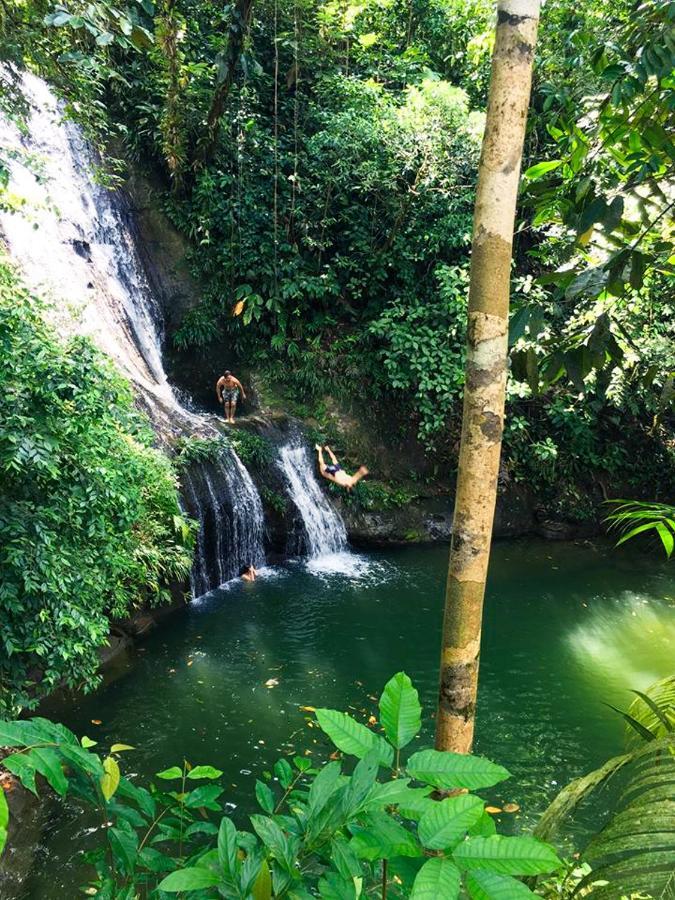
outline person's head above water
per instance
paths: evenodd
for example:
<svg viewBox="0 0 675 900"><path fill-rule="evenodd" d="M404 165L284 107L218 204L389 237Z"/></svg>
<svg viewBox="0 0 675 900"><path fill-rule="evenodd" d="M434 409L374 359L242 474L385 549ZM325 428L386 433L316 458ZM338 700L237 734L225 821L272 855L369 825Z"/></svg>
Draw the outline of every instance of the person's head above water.
<svg viewBox="0 0 675 900"><path fill-rule="evenodd" d="M240 569L239 576L243 581L252 582L256 580L256 571L254 567L251 563L247 563Z"/></svg>
<svg viewBox="0 0 675 900"><path fill-rule="evenodd" d="M223 374L224 374L224 377L230 377L232 374L233 373L229 370L225 370Z"/></svg>

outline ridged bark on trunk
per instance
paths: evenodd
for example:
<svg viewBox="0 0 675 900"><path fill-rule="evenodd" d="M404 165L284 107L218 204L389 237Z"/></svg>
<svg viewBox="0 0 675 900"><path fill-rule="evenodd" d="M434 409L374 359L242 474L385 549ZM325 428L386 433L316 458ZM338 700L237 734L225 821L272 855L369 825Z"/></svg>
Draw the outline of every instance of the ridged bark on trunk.
<svg viewBox="0 0 675 900"><path fill-rule="evenodd" d="M470 752L473 740L483 603L492 532L502 437L506 379L510 273L514 222L540 4L538 0L499 0L485 133L482 146L475 206L468 313L467 350L463 421L444 618L436 738L437 749Z"/></svg>

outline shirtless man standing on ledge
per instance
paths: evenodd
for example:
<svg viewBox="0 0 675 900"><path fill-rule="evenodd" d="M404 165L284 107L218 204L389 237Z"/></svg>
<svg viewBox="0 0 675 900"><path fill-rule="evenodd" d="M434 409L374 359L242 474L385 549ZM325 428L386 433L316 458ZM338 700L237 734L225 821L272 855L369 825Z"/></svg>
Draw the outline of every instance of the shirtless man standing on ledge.
<svg viewBox="0 0 675 900"><path fill-rule="evenodd" d="M219 403L223 403L226 421L229 424L234 424L234 416L239 395L241 393L242 400L246 400L245 391L240 381L227 369L217 382L216 387L216 393Z"/></svg>
<svg viewBox="0 0 675 900"><path fill-rule="evenodd" d="M365 476L369 474L369 470L364 466L360 466L358 470L351 476L346 473L342 468L330 447L326 445L323 449L320 444L316 444L315 448L317 452L320 474L325 478L340 486L350 490ZM331 464L327 465L324 460L323 453L324 448L331 459Z"/></svg>

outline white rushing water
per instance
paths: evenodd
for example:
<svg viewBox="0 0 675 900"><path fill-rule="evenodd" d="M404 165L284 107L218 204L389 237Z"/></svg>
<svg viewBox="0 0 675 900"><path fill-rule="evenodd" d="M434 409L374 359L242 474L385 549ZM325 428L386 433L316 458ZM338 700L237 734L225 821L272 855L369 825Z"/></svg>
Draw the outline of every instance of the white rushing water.
<svg viewBox="0 0 675 900"><path fill-rule="evenodd" d="M27 133L0 119L5 147L13 157L10 190L22 200L21 212L0 212L0 232L13 259L19 264L28 287L48 300L50 317L61 334L85 333L111 358L135 385L160 435L219 436L213 417L195 414L179 403L167 379L161 358L162 315L135 245L129 211L123 197L96 183L97 157L77 126L62 119L60 105L45 83L28 73L24 80L25 94L32 107ZM262 503L250 475L233 450L226 450L217 464L199 463L183 478L187 511L200 520L192 579L193 596L205 592L236 575L243 563L264 564L264 528Z"/></svg>
<svg viewBox="0 0 675 900"><path fill-rule="evenodd" d="M307 566L311 571L342 573L348 575L355 573L360 558L349 552L345 524L322 490L315 474L316 465L311 459L306 447L295 441L280 448L278 464L286 480L290 497L298 512L302 522L306 554L308 558Z"/></svg>

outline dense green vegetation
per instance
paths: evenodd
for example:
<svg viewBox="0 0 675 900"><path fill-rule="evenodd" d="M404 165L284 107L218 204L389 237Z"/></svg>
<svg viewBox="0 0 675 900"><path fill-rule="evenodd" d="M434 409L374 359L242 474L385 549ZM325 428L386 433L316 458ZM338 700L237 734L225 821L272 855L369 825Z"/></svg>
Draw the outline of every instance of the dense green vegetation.
<svg viewBox="0 0 675 900"><path fill-rule="evenodd" d="M71 731L41 718L23 722L0 722L0 741L17 749L2 764L34 791L38 772L61 797L69 793L109 821L106 844L86 854L98 874L88 893L103 897L165 896L186 892L200 897L253 898L353 898L372 895L423 898L456 898L463 883L472 898L533 896L514 876L548 873L562 866L552 847L529 836L500 836L482 798L467 792L487 788L509 777L507 769L481 757L419 749L402 761L401 750L411 743L421 728L421 710L416 690L403 672L387 682L378 705L384 734L378 734L341 711L317 709L318 724L341 753L319 769L305 756L278 760L267 781L256 781L255 795L262 812L251 816L252 831L238 831L218 801L225 789L216 783L223 773L212 766L184 763L159 772L147 789L120 774L119 755L135 748L115 743L104 760L90 750L92 740L79 741ZM349 774L343 772L342 755L360 760ZM437 790L450 794L440 802L430 796ZM0 808L0 829L6 828L8 819ZM389 775L384 781L378 778L381 768Z"/></svg>
<svg viewBox="0 0 675 900"><path fill-rule="evenodd" d="M273 381L282 381L311 412L328 393L366 418L370 404L389 411L399 436L413 431L439 469L454 469L459 435L467 274L477 151L486 96L492 36L492 5L484 0L325 4L310 0L232 5L177 0L133 2L114 9L102 0L93 4L28 3L7 14L10 56L44 70L72 102L74 113L101 142L114 136L126 157L164 178L166 212L192 243L191 264L203 288L202 302L186 314L173 337L177 347L226 346ZM669 188L675 152L666 124L673 105L672 2L594 4L592 9L554 0L542 16L522 202L517 224L509 422L505 435L504 476L532 484L543 503L559 515L586 517L611 485L659 497L672 478L673 320L667 280L672 273Z"/></svg>
<svg viewBox="0 0 675 900"><path fill-rule="evenodd" d="M130 387L91 343L83 338L59 339L45 318L45 308L25 290L5 257L0 259L0 344L3 362L0 378L0 563L1 567L0 708L6 715L31 706L59 685L90 688L98 682L98 650L107 640L111 618L123 618L140 605L154 605L166 600L169 583L187 576L192 558L192 530L179 509L176 478L167 457L153 447L149 428L135 408Z"/></svg>
<svg viewBox="0 0 675 900"><path fill-rule="evenodd" d="M209 0L27 1L0 5L0 111L21 122L26 113L20 74L27 66L47 78L102 153L101 177L115 184L137 165L159 182L162 209L190 243L189 261L203 293L170 335L176 353L222 346L269 382L279 382L323 429L326 395L365 420L373 406L394 421L386 438L415 436L417 451L449 482L457 459L467 331L466 301L475 181L489 73L493 10L485 0L366 0L358 5L327 0L240 0L226 7ZM600 2L589 8L554 0L545 6L516 235L503 481L527 482L548 513L572 520L592 516L607 494L654 496L651 506L621 506L613 518L628 536L655 531L669 556L673 549L672 487L675 463L672 433L675 386L672 209L675 2ZM33 791L39 773L59 795L71 794L103 813L107 843L89 856L98 876L87 892L116 899L199 891L198 896L355 898L363 895L458 898L461 882L471 898L533 896L517 877L559 870L556 851L532 837L499 837L481 799L464 791L488 787L509 773L484 759L423 749L401 764L400 751L420 730L418 695L402 672L387 685L379 706L384 736L335 710L317 710L318 723L340 752L360 759L348 775L337 758L319 770L301 757L276 763L276 787L258 781L254 833L240 832L222 812L217 784L218 769L184 763L156 775L178 789L139 786L119 773L120 743L102 760L66 729L40 719L0 723L0 744L18 748L3 765ZM192 554L192 527L180 513L174 468L153 442L125 381L87 340L57 338L40 303L25 291L10 266L0 259L0 468L1 638L0 711L11 716L35 705L58 685L91 688L111 620L166 599L170 582L187 576ZM617 768L636 764L616 815L589 847L588 858L606 880L593 895L612 898L615 885L666 892L671 886L673 778L671 685L667 709L641 694L650 726L629 712L624 717L647 743L579 781L558 804L566 811ZM349 500L364 507L406 506L408 489L370 481ZM242 431L230 439L245 462L263 470L272 460L267 441ZM192 438L178 447L178 466L214 457L223 443ZM0 207L20 206L0 147ZM591 885L598 873L588 871L549 886L555 897ZM645 814L658 846L642 855ZM0 850L7 835L7 807L0 789ZM267 504L280 510L284 500L268 488ZM391 769L392 779L378 782L379 768ZM431 791L457 792L439 801Z"/></svg>

